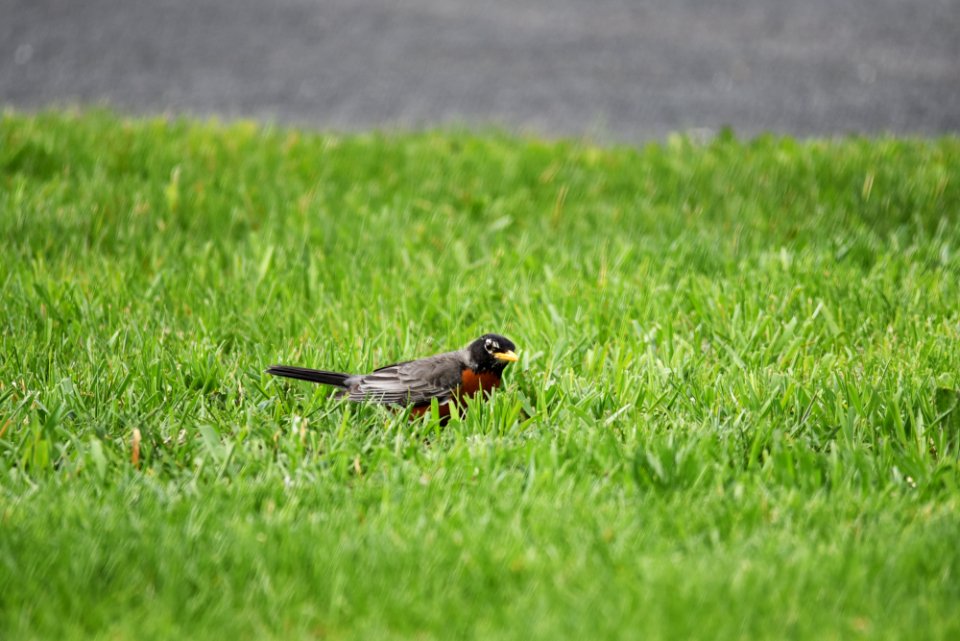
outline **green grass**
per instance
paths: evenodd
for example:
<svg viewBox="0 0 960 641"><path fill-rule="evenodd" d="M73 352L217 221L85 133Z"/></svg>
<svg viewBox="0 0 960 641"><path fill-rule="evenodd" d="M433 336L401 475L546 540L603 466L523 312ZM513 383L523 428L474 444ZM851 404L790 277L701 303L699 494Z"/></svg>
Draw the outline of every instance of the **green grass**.
<svg viewBox="0 0 960 641"><path fill-rule="evenodd" d="M703 146L680 138L634 150L471 133L323 135L254 125L122 119L108 113L3 115L0 133L0 639L391 639L689 639L957 639L960 629L960 140L878 140L799 141L771 137L742 142L726 134ZM333 401L328 390L263 375L265 365L280 362L354 370L461 346L487 330L515 340L522 356L493 400L447 425ZM134 431L141 435L139 466L132 464Z"/></svg>

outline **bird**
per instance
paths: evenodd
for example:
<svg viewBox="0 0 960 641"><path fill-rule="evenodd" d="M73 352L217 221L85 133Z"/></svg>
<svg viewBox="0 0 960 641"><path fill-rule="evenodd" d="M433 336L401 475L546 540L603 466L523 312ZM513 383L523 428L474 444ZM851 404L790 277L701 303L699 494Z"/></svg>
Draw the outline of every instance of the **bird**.
<svg viewBox="0 0 960 641"><path fill-rule="evenodd" d="M507 365L518 360L515 344L504 336L488 333L478 338L462 349L381 367L367 374L353 374L284 365L272 365L265 370L268 374L332 386L338 388L336 396L352 401L411 408L411 418L421 416L430 410L433 399L437 399L440 417L445 421L449 418L452 403L464 409L465 399L482 393L486 396L501 384L502 375Z"/></svg>

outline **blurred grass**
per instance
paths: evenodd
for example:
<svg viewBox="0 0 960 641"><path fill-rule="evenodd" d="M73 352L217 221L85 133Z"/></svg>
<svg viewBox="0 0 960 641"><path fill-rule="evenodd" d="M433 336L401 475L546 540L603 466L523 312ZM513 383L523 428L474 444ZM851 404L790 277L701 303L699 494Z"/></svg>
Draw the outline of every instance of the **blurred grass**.
<svg viewBox="0 0 960 641"><path fill-rule="evenodd" d="M960 409L960 141L883 139L799 142L770 136L742 142L728 133L705 145L677 137L639 150L521 139L498 133L318 134L239 123L120 119L111 113L4 114L0 134L0 623L2 638L406 638L956 638L960 632ZM286 362L354 371L460 346L487 330L505 333L523 350L500 394L447 426L332 401L327 390L263 376L267 363Z"/></svg>

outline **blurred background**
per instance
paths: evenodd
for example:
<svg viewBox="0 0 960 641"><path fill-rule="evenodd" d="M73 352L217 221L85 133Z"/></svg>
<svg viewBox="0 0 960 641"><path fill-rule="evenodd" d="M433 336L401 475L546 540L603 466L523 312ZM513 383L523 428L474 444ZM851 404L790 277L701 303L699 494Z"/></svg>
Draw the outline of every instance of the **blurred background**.
<svg viewBox="0 0 960 641"><path fill-rule="evenodd" d="M632 142L658 138L674 130L708 135L727 124L743 136L768 130L811 137L856 133L935 134L960 131L960 0L479 0L0 0L0 104L20 109L105 104L132 114L178 113L250 118L329 129L493 125L524 133Z"/></svg>

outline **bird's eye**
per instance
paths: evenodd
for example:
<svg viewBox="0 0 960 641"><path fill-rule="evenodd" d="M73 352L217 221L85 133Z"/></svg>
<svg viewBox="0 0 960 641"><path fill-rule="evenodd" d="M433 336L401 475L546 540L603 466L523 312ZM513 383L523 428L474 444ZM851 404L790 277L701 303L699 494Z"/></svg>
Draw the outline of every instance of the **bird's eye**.
<svg viewBox="0 0 960 641"><path fill-rule="evenodd" d="M487 339L485 342L485 347L488 352L492 352L500 348L497 342L491 339Z"/></svg>

